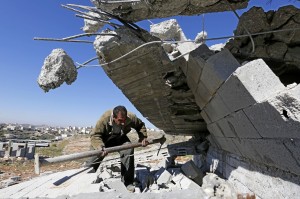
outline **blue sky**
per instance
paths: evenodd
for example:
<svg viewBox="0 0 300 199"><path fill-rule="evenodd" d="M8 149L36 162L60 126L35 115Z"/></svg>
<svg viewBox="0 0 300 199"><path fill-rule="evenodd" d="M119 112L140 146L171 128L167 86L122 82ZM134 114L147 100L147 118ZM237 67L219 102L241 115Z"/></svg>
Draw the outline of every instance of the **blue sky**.
<svg viewBox="0 0 300 199"><path fill-rule="evenodd" d="M33 41L33 37L61 38L82 33L81 29L83 22L81 18L76 17L74 12L64 9L59 5L70 3L77 3L80 1L65 0L58 1L52 0L33 0L29 1L19 0L2 0L0 10L0 79L0 122L23 123L29 123L38 125L45 124L56 126L93 126L104 111L120 104L125 105L129 111L134 112L143 119L148 127L153 128L152 124L145 119L106 75L101 67L92 67L79 69L77 80L71 85L63 85L58 88L45 93L38 86L37 79L45 58L54 48L62 48L77 62L81 63L95 56L95 52L91 44L37 41ZM221 13L205 14L205 29L208 33L208 38L232 35L238 21L232 12ZM181 16L176 18L181 27L189 39L194 39L198 32L202 31L202 16L185 17ZM262 0L252 0L247 9L239 11L239 15L254 5L263 7L267 10L274 9L287 4L292 4L299 8L300 3L295 1L281 0L275 0L270 4ZM146 21L136 23L143 28L149 30L150 23ZM219 40L206 43L210 45L220 43L225 41ZM91 5L89 0L79 2L84 5ZM162 21L161 19L150 19L155 23Z"/></svg>

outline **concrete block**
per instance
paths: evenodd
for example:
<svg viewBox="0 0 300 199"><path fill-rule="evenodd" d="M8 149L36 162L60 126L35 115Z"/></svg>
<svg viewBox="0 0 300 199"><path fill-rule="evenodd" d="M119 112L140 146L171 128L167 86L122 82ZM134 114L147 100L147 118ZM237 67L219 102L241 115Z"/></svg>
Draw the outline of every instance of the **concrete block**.
<svg viewBox="0 0 300 199"><path fill-rule="evenodd" d="M223 133L221 129L217 123L215 122L207 125L207 130L208 128L209 132L215 136L220 137L226 137Z"/></svg>
<svg viewBox="0 0 300 199"><path fill-rule="evenodd" d="M195 97L196 103L202 110L205 106L209 101L212 97L212 96L209 91L208 89L204 84L204 83L200 81L197 87L197 90L195 95L194 93Z"/></svg>
<svg viewBox="0 0 300 199"><path fill-rule="evenodd" d="M212 135L214 134L211 134L206 137L210 144L212 146L216 148L221 148L218 142L216 141L215 136Z"/></svg>
<svg viewBox="0 0 300 199"><path fill-rule="evenodd" d="M171 167L166 170L173 175L174 176L175 176L181 173L181 169L177 167Z"/></svg>
<svg viewBox="0 0 300 199"><path fill-rule="evenodd" d="M220 96L216 93L209 103L204 107L204 109L208 116L211 120L213 122L214 122L224 117L230 113L229 109L228 109L223 101Z"/></svg>
<svg viewBox="0 0 300 199"><path fill-rule="evenodd" d="M4 147L4 143L2 142L0 142L0 149L1 151Z"/></svg>
<svg viewBox="0 0 300 199"><path fill-rule="evenodd" d="M198 86L197 82L194 81L193 78L188 78L187 76L187 83L189 87L194 95L197 93L197 86Z"/></svg>
<svg viewBox="0 0 300 199"><path fill-rule="evenodd" d="M261 137L258 132L254 127L250 120L248 119L243 110L236 112L224 118L217 122L221 130L224 134L225 137L229 137L248 138L261 138Z"/></svg>
<svg viewBox="0 0 300 199"><path fill-rule="evenodd" d="M258 162L271 166L287 171L288 171L297 175L300 175L300 166L296 159L293 156L294 154L290 152L284 144L282 140L268 139L243 139L238 141L241 143L237 147L242 150L243 156ZM255 154L252 152L255 151ZM251 150L246 150L249 149Z"/></svg>
<svg viewBox="0 0 300 199"><path fill-rule="evenodd" d="M278 78L271 70L262 59L257 59L246 64L238 68L237 69L220 88L218 92L225 103L231 112L233 112L263 101L272 95L279 91L281 91L285 88Z"/></svg>
<svg viewBox="0 0 300 199"><path fill-rule="evenodd" d="M212 123L211 119L210 119L205 110L202 110L200 114L205 121L207 125L208 124Z"/></svg>
<svg viewBox="0 0 300 199"><path fill-rule="evenodd" d="M287 140L284 140L283 142L285 146L290 152L292 156L293 156L298 163L299 166L300 164L300 140L296 139L291 139Z"/></svg>
<svg viewBox="0 0 300 199"><path fill-rule="evenodd" d="M27 145L27 149L26 156L28 159L33 159L34 158L35 150L35 146L33 145Z"/></svg>
<svg viewBox="0 0 300 199"><path fill-rule="evenodd" d="M241 151L240 153L239 149L234 143L232 139L233 138L227 138L215 137L216 142L217 142L221 149L225 150L226 151L234 154L241 155Z"/></svg>
<svg viewBox="0 0 300 199"><path fill-rule="evenodd" d="M26 149L24 148L20 148L20 149L16 151L16 157L25 157L25 153Z"/></svg>
<svg viewBox="0 0 300 199"><path fill-rule="evenodd" d="M180 174L176 176L173 179L174 183L175 181L176 186L177 186L182 189L186 189L193 190L201 188L200 186L190 179L185 176L186 175Z"/></svg>
<svg viewBox="0 0 300 199"><path fill-rule="evenodd" d="M12 143L12 150L16 150L15 151L19 149L19 147L20 143Z"/></svg>
<svg viewBox="0 0 300 199"><path fill-rule="evenodd" d="M201 171L195 164L192 160L190 160L188 161L181 166L181 169L188 178L193 179L199 176L202 176L203 178L203 173Z"/></svg>
<svg viewBox="0 0 300 199"><path fill-rule="evenodd" d="M192 79L197 85L200 80L200 77L203 69L205 65L205 59L214 54L212 51L210 51L208 47L204 44L202 45L201 45L197 48L191 52L189 57L188 64L187 73L185 73L188 80L191 79Z"/></svg>
<svg viewBox="0 0 300 199"><path fill-rule="evenodd" d="M196 59L192 57L190 57L190 60L188 62L187 74L186 75L187 79L192 79L197 85L200 80L200 77L205 64L205 60L201 59L203 58L198 58Z"/></svg>
<svg viewBox="0 0 300 199"><path fill-rule="evenodd" d="M108 179L110 180L106 180L105 183L108 187L110 189L111 189L115 190L120 193L128 193L128 191L125 186L123 182L122 183L120 179Z"/></svg>
<svg viewBox="0 0 300 199"><path fill-rule="evenodd" d="M157 184L160 185L165 185L169 183L172 177L172 174L170 173L166 170L164 170L162 174L161 172L161 174L157 179Z"/></svg>
<svg viewBox="0 0 300 199"><path fill-rule="evenodd" d="M202 72L201 77L200 79L203 83L208 89L210 94L213 95L223 83L240 65L236 59L233 56L227 49L223 49L222 51L212 56L208 59Z"/></svg>
<svg viewBox="0 0 300 199"><path fill-rule="evenodd" d="M244 157L253 160L257 162L262 163L264 162L263 157L260 156L260 153L259 148L252 148L254 147L250 144L251 143L246 141L250 139L246 139L232 138L232 140L235 145L238 149L242 155Z"/></svg>
<svg viewBox="0 0 300 199"><path fill-rule="evenodd" d="M0 150L0 157L4 157L5 155L5 150Z"/></svg>
<svg viewBox="0 0 300 199"><path fill-rule="evenodd" d="M182 43L178 43L178 46L176 47L178 51L179 51L181 55L185 54L184 57L186 60L187 61L188 61L190 56L189 53L194 50L198 47L198 45L192 42L186 42Z"/></svg>
<svg viewBox="0 0 300 199"><path fill-rule="evenodd" d="M279 93L275 96L262 103L257 104L247 108L243 110L254 126L258 131L261 136L267 138L300 138L300 98L293 93L294 90L287 90L287 91Z"/></svg>

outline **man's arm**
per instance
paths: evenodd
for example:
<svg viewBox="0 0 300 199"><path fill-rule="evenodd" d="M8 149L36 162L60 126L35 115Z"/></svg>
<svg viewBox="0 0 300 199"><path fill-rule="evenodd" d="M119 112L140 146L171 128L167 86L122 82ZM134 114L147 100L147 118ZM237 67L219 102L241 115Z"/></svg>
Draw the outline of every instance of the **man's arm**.
<svg viewBox="0 0 300 199"><path fill-rule="evenodd" d="M140 119L134 114L132 114L132 120L134 124L133 128L135 129L138 134L139 140L140 143L141 141L143 146L147 146L148 145L147 136L147 130L143 121Z"/></svg>
<svg viewBox="0 0 300 199"><path fill-rule="evenodd" d="M103 118L100 118L97 123L90 136L91 142L92 147L95 149L101 149L104 147L103 136L105 131L105 127L106 128L104 123Z"/></svg>

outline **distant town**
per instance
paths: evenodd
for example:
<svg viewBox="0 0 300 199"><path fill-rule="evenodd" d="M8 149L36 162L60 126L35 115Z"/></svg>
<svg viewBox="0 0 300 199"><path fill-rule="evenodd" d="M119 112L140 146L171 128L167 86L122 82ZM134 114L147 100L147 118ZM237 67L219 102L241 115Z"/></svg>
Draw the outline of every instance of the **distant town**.
<svg viewBox="0 0 300 199"><path fill-rule="evenodd" d="M36 125L28 124L6 123L0 123L0 141L5 141L14 139L35 140L50 140L54 141L57 140L61 140L65 138L80 134L89 134L92 132L93 126L83 127L72 126L64 127L54 127L46 125ZM156 131L153 129L146 129L149 131Z"/></svg>
<svg viewBox="0 0 300 199"><path fill-rule="evenodd" d="M0 141L6 141L12 139L20 139L41 140L61 140L61 139L75 135L82 134L90 134L93 128L92 126L86 127L69 126L67 127L54 127L46 125L38 125L40 126L28 124L5 123L0 123Z"/></svg>

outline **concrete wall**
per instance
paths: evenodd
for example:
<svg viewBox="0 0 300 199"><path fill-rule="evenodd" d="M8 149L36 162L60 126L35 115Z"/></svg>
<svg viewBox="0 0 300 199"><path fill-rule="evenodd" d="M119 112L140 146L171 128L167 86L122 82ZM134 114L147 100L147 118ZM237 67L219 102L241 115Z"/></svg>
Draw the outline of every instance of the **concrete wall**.
<svg viewBox="0 0 300 199"><path fill-rule="evenodd" d="M217 160L218 163L216 173L218 173L225 177L229 183L233 186L237 193L243 194L248 193L254 193L257 198L266 198L264 199L273 198L285 198L294 199L299 198L300 182L299 176L282 170L275 167L267 166L245 158L227 152L223 150L217 149L211 146L207 155L207 163L209 167L212 163L212 162Z"/></svg>
<svg viewBox="0 0 300 199"><path fill-rule="evenodd" d="M238 63L228 50L224 50L197 64L188 64L186 71L202 70L200 74L185 72L188 80L188 84L192 89L198 104L202 110L201 114L207 124L210 135L207 137L212 147L220 151L217 153L209 153L210 157L219 160L218 170L225 177L238 182L237 188L244 192L247 186L250 191L254 191L262 198L275 198L272 196L291 198L295 198L296 190L300 190L299 184L300 170L300 85L292 84L285 87L279 79L262 59L258 59L247 63L241 66ZM202 50L196 49L198 55L204 52L202 46ZM195 57L191 52L189 62ZM259 169L251 165L260 165ZM291 191L286 193L288 187ZM242 159L248 160L247 164ZM233 154L231 157L227 154Z"/></svg>

